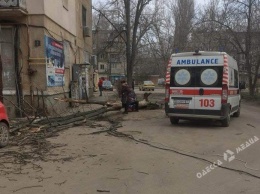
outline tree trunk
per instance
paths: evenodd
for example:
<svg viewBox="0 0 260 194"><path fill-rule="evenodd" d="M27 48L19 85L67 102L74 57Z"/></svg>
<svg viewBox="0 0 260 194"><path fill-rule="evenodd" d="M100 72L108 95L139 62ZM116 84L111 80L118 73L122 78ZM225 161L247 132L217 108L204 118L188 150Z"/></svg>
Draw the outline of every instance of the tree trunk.
<svg viewBox="0 0 260 194"><path fill-rule="evenodd" d="M125 7L126 21L126 50L127 66L127 81L130 86L130 80L132 76L132 72L131 74L132 69L131 64L131 33L131 24L130 5L130 1L128 0L124 0Z"/></svg>

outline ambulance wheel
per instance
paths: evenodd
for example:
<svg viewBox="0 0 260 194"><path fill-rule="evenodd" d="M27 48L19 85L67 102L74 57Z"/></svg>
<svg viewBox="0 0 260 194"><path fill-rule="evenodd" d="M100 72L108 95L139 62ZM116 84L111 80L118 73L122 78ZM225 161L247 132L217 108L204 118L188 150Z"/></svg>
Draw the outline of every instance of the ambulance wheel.
<svg viewBox="0 0 260 194"><path fill-rule="evenodd" d="M229 127L230 121L230 114L229 112L226 118L222 120L222 126L225 127Z"/></svg>
<svg viewBox="0 0 260 194"><path fill-rule="evenodd" d="M171 124L176 125L174 124L178 124L179 120L178 118L174 117L170 117L170 120Z"/></svg>
<svg viewBox="0 0 260 194"><path fill-rule="evenodd" d="M240 106L240 104L238 109L237 112L236 112L232 115L235 117L239 117L240 115L240 108L241 110Z"/></svg>

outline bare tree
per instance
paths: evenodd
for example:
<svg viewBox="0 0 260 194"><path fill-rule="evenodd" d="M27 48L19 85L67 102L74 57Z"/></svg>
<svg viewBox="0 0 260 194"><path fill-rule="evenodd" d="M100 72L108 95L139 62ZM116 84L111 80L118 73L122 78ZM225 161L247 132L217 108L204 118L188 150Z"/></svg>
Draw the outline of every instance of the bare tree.
<svg viewBox="0 0 260 194"><path fill-rule="evenodd" d="M137 47L140 42L142 38L149 28L151 23L149 19L145 16L141 17L144 11L145 7L149 4L151 0L136 0L134 5L134 1L124 0L125 15L126 21L126 37L127 39L126 44L126 48L127 70L127 80L129 84L132 83L133 68L134 66L137 53ZM135 12L134 13L132 17L132 22L131 19L131 10ZM139 23L143 20L142 27Z"/></svg>
<svg viewBox="0 0 260 194"><path fill-rule="evenodd" d="M194 16L194 0L177 0L177 2L172 5L172 10L174 15L175 25L174 46L176 49L181 50L187 50L189 34L190 34L192 26L192 20Z"/></svg>
<svg viewBox="0 0 260 194"><path fill-rule="evenodd" d="M139 54L139 58L147 58L144 63L140 65L139 69L144 70L143 73L144 75L147 71L154 72L161 76L165 76L166 67L171 54L176 51L176 47L181 50L186 51L190 48L189 42L192 25L192 20L194 16L194 4L193 0L178 1L172 0L162 0L155 2L156 11L156 15L151 26L149 30L146 34L140 46ZM152 64L148 70L147 64ZM139 62L142 62L143 60L138 59ZM149 59L152 59L150 63L149 63Z"/></svg>
<svg viewBox="0 0 260 194"><path fill-rule="evenodd" d="M145 35L141 43L138 48L138 61L136 69L139 71L139 75L143 75L143 78L147 74L151 74L158 75L164 77L165 75L166 67L170 56L173 52L173 41L175 25L174 22L174 16L168 6L169 0L162 0L158 1L155 1L154 6L156 9L155 11L156 15L149 29Z"/></svg>
<svg viewBox="0 0 260 194"><path fill-rule="evenodd" d="M255 91L260 63L259 62L259 57L260 43L259 39L260 35L259 21L260 15L260 0L254 0L213 0L211 3L209 8L207 8L200 22L200 26L207 26L205 27L213 26L213 30L201 33L207 34L211 33L210 36L218 37L218 39L222 42L221 46L225 47L224 50L230 51L238 59L240 63L246 67L246 74L247 72L249 91L251 96L255 96ZM244 58L241 61L240 58ZM211 24L216 23L213 25Z"/></svg>
<svg viewBox="0 0 260 194"><path fill-rule="evenodd" d="M149 28L152 22L151 22L154 14L152 14L152 9L147 9L146 11L147 5L153 0L135 0L131 1L127 0L112 0L108 1L106 6L102 6L110 10L120 10L118 17L121 21L121 22L125 24L125 28L123 30L125 33L126 56L127 66L127 80L129 84L132 83L133 68L135 63L137 53L138 45ZM110 18L106 17L106 18L116 31L120 32L120 35L122 30L118 29L118 28L113 22ZM105 16L104 11L105 9L101 10L96 9L100 13Z"/></svg>

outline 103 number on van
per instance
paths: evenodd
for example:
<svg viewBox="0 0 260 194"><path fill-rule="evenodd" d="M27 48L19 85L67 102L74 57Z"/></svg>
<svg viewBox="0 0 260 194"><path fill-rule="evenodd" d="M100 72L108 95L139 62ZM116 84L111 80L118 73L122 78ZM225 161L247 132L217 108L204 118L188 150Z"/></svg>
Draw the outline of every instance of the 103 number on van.
<svg viewBox="0 0 260 194"><path fill-rule="evenodd" d="M200 106L203 107L214 107L215 105L215 100L213 99L200 99L199 102L200 102Z"/></svg>

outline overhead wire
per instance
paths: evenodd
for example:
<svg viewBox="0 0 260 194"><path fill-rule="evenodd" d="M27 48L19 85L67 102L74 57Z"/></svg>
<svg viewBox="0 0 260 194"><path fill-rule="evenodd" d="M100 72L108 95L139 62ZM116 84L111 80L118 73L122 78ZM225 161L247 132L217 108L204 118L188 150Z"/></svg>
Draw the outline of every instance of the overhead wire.
<svg viewBox="0 0 260 194"><path fill-rule="evenodd" d="M228 167L217 164L207 159L193 155L185 153L186 152L182 150L178 151L178 149L172 148L165 148L155 145L154 146L151 142L141 139L143 140L138 139L131 135L120 132L117 131L117 127L115 126L119 125L119 122L117 122L110 120L110 121L112 124L112 126L109 131L106 132L109 134L118 137L124 137L132 140L139 143L147 145L147 146L161 150L168 151L188 157L192 158L212 164L220 168L232 171L241 173L255 178L260 179L260 176L256 175L246 171ZM259 169L254 169L246 167L248 168L248 169L257 171ZM236 159L242 162L245 162L245 161L238 159ZM248 163L246 161L245 165ZM219 155L217 156L221 156L223 155ZM120 126L122 126L121 124Z"/></svg>

